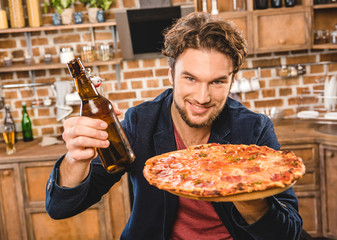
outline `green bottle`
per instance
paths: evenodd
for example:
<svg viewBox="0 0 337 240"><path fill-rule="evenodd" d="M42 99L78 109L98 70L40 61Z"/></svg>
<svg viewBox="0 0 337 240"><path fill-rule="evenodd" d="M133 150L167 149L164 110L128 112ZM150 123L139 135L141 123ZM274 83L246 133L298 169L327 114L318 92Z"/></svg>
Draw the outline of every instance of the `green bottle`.
<svg viewBox="0 0 337 240"><path fill-rule="evenodd" d="M22 127L23 141L31 141L35 138L33 138L32 126L31 121L27 112L26 105L24 101L22 104Z"/></svg>

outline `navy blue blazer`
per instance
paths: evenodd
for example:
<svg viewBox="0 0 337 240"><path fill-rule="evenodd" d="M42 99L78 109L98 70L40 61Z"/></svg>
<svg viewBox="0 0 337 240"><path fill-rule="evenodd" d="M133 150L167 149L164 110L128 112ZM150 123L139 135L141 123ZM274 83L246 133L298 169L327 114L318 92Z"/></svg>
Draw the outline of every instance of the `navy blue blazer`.
<svg viewBox="0 0 337 240"><path fill-rule="evenodd" d="M148 184L143 175L143 168L147 159L153 156L167 152L176 150L176 146L170 109L172 101L172 89L168 89L152 101L141 104L128 110L121 124L135 153L136 159L130 170L134 199L131 215L120 239L134 240L152 240L169 239L172 229L179 201L178 197ZM231 202L212 202L213 207L234 239L247 240L251 239L278 240L286 240L298 239L302 229L302 220L298 212L298 202L292 188L280 194L268 198L271 207L263 217L253 224L248 225L244 220ZM93 204L99 201L104 194L108 192L112 185L118 181L124 173L110 174L104 170L98 158L92 161L89 175L80 185L73 188L60 187L57 183L58 175L58 169L63 156L55 164L48 181L46 189L46 209L49 215L56 220L73 216L85 210ZM257 114L247 109L240 103L228 97L224 110L213 123L209 142L225 144L250 144L265 145L275 149L280 149L280 145L277 140L271 120L263 114Z"/></svg>

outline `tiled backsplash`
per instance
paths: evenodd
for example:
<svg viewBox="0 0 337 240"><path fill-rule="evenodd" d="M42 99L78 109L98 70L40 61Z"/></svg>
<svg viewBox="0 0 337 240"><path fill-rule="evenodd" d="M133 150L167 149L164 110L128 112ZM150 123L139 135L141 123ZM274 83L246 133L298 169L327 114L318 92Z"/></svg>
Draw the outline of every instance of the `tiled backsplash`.
<svg viewBox="0 0 337 240"><path fill-rule="evenodd" d="M259 82L262 89L238 94L245 105L254 111L261 112L266 108L275 107L283 108L286 116L294 115L298 109L310 109L323 110L324 105L321 99L317 97L316 90L323 90L325 77L337 74L337 50L304 50L300 51L275 53L249 56L242 70L238 73L237 78L259 77L258 67L261 67ZM103 83L104 95L115 102L123 111L144 101L152 99L170 86L168 79L168 65L165 58L147 59L148 60L123 61L121 67L121 90L117 87L116 73L113 66L102 66L93 68L93 73L98 73L105 80ZM34 136L53 135L60 135L62 131L62 122L56 121L56 110L55 105L48 107L38 107L32 108L33 94L33 89L25 87L4 89L5 101L10 107L14 119L19 127L21 120L21 103L25 100L33 125ZM91 37L89 29L72 29L66 30L39 32L35 32L31 35L34 63L42 62L44 54L51 54L56 63L59 59L60 47L73 47L76 56L80 56L80 46L91 44ZM15 62L23 62L26 51L26 45L24 33L0 34L0 61L6 56L11 56ZM40 70L35 72L37 83L52 83L56 81L72 80L67 69L59 69L55 70ZM23 83L30 83L29 72L14 72L12 73L0 73L1 85ZM289 65L294 66L301 63L306 69L306 75L290 78L281 78L279 72L281 65ZM112 43L111 30L107 27L95 29L95 44ZM50 86L35 87L37 97L41 99L51 95L55 104L55 96ZM117 0L114 7L137 7L137 0ZM0 124L3 124L4 110L0 110ZM73 116L79 113L79 106L74 106ZM193 1L174 0L178 3L193 3ZM46 14L43 19L49 19L50 14Z"/></svg>

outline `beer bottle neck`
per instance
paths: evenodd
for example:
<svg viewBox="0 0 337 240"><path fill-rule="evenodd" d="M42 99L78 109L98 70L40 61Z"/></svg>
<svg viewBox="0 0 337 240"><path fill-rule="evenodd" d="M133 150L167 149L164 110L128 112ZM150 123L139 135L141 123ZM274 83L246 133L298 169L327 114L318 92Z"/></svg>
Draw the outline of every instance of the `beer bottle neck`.
<svg viewBox="0 0 337 240"><path fill-rule="evenodd" d="M95 98L99 97L100 96L97 90L93 84L87 76L86 77L85 71L81 71L81 74L75 77L74 79L77 91L81 99L84 100Z"/></svg>
<svg viewBox="0 0 337 240"><path fill-rule="evenodd" d="M73 78L75 82L76 88L79 95L82 100L85 100L99 97L100 96L97 90L87 75L86 71L81 61L82 60L78 58L70 61L67 64L69 71Z"/></svg>

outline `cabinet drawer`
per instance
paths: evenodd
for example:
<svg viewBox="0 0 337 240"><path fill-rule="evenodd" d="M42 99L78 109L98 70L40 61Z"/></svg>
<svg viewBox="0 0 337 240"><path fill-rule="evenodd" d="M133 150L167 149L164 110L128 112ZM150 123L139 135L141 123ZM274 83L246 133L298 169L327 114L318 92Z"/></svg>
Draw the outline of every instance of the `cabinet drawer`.
<svg viewBox="0 0 337 240"><path fill-rule="evenodd" d="M264 13L263 11L259 11L253 14L254 30L254 38L255 52L259 53L259 52L282 51L297 49L306 49L310 47L310 32L309 28L310 24L310 17L308 11L302 8L295 8L293 9L285 9L288 11L281 9L277 12L273 11Z"/></svg>

